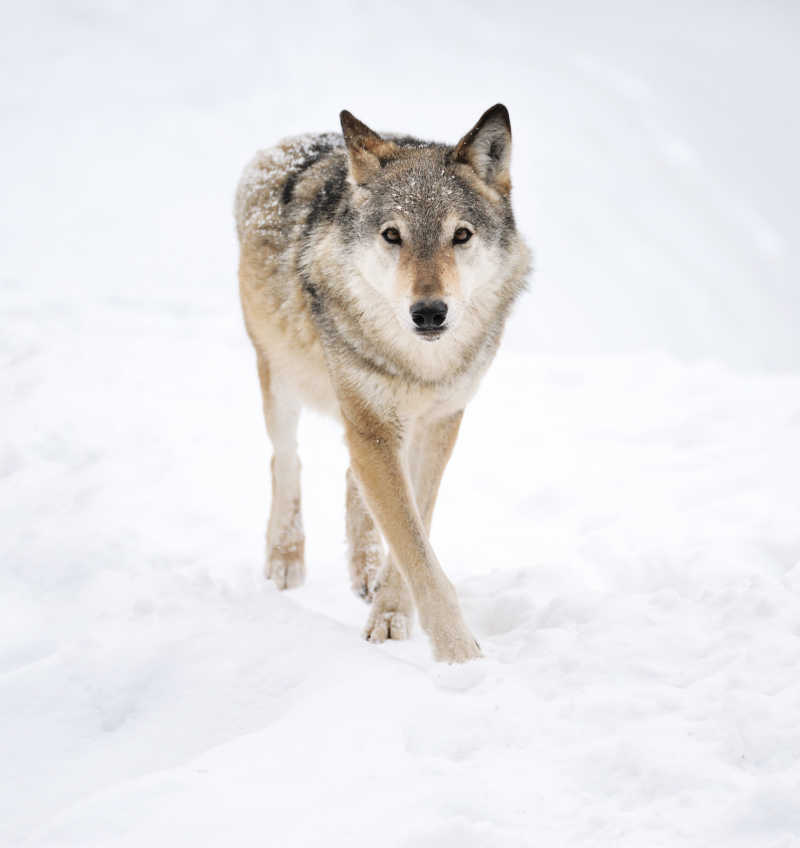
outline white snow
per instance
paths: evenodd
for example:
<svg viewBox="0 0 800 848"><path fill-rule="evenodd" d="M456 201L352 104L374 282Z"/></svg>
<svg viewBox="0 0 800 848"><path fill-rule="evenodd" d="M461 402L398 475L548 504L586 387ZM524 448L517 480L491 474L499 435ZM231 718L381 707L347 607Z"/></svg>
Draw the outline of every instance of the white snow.
<svg viewBox="0 0 800 848"><path fill-rule="evenodd" d="M0 489L0 845L71 846L554 846L800 847L800 383L797 147L798 13L788 6L584 4L520 11L518 6L401 7L129 4L78 1L8 7L0 34L3 184ZM269 458L253 359L238 312L232 203L239 171L254 151L290 134L334 128L341 107L373 126L454 141L498 99L511 108L518 220L536 250L538 269L499 358L471 407L442 489L432 539L487 657L464 667L436 666L418 629L410 642L370 646L359 637L368 610L349 590L344 541L345 449L334 425L311 414L301 424L308 583L282 595L262 578Z"/></svg>

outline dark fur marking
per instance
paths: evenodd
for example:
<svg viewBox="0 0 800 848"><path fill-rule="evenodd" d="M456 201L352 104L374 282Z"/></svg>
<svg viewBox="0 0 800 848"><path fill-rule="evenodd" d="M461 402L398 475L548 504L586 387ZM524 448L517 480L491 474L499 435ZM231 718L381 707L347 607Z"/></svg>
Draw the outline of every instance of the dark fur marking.
<svg viewBox="0 0 800 848"><path fill-rule="evenodd" d="M287 205L291 202L298 179L303 173L325 156L334 150L334 146L330 143L326 141L318 141L310 148L308 156L289 174L284 183L281 195L282 202Z"/></svg>
<svg viewBox="0 0 800 848"><path fill-rule="evenodd" d="M341 201L347 187L346 178L346 164L337 162L338 168L326 181L322 187L316 194L306 220L304 233L307 237L320 220L332 220Z"/></svg>
<svg viewBox="0 0 800 848"><path fill-rule="evenodd" d="M303 291L306 293L312 317L319 323L323 322L324 306L321 294L317 285L309 281L305 275L301 273Z"/></svg>
<svg viewBox="0 0 800 848"><path fill-rule="evenodd" d="M283 186L281 197L283 204L287 205L291 202L298 175L297 173L290 173L286 179Z"/></svg>

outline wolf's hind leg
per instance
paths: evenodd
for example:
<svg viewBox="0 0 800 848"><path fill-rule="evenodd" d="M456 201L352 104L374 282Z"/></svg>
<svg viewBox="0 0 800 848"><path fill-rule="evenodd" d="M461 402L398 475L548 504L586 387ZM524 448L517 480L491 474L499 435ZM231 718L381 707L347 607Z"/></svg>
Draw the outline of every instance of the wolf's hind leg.
<svg viewBox="0 0 800 848"><path fill-rule="evenodd" d="M348 468L346 476L346 526L348 550L348 563L352 588L355 594L368 603L372 601L383 553L380 535L365 505L352 471Z"/></svg>
<svg viewBox="0 0 800 848"><path fill-rule="evenodd" d="M273 446L273 455L271 460L272 496L267 533L267 552L266 575L280 590L297 587L305 580L304 535L301 510L300 469L296 438L300 407L299 402L270 369L265 357L258 355L258 369L266 427Z"/></svg>

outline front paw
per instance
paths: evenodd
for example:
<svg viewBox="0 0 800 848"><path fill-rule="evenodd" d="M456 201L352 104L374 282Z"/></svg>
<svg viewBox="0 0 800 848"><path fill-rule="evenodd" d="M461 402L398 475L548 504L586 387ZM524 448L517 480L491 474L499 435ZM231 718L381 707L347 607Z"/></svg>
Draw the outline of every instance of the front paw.
<svg viewBox="0 0 800 848"><path fill-rule="evenodd" d="M471 634L467 628L463 626L463 632L456 633L449 631L430 636L435 660L439 662L446 662L452 664L465 662L483 657L479 643Z"/></svg>
<svg viewBox="0 0 800 848"><path fill-rule="evenodd" d="M480 646L465 623L453 589L449 584L438 597L429 598L424 610L420 606L420 616L422 625L429 637L432 647L435 660L440 662L455 663L463 663L483 656Z"/></svg>

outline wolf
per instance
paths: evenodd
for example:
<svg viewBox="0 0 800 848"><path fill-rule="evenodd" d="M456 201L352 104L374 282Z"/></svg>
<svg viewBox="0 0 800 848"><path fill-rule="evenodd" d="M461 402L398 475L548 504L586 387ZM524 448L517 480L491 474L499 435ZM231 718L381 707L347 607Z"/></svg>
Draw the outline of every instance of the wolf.
<svg viewBox="0 0 800 848"><path fill-rule="evenodd" d="M511 124L507 107L497 103L453 146L400 135L378 134L345 110L340 113L341 132L292 137L256 154L244 171L236 191L235 214L240 251L239 286L246 329L255 349L266 427L273 446L271 508L268 522L266 575L281 590L302 584L305 570L297 432L300 409L307 405L334 416L343 426L351 464L346 474L346 532L352 589L372 605L363 635L371 642L408 638L415 608L436 660L456 663L479 657L482 650L465 622L455 591L430 545L429 531L441 478L454 446L464 410L497 351L510 309L525 287L531 255L516 228L510 197Z"/></svg>

